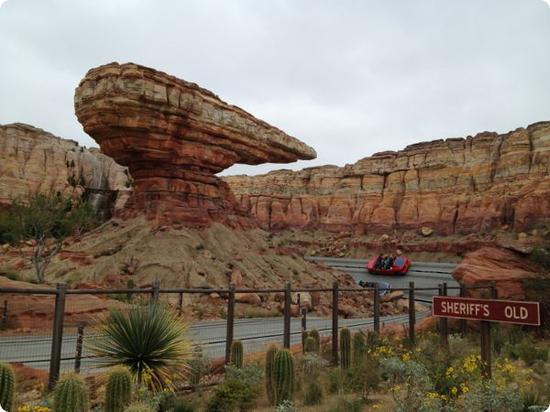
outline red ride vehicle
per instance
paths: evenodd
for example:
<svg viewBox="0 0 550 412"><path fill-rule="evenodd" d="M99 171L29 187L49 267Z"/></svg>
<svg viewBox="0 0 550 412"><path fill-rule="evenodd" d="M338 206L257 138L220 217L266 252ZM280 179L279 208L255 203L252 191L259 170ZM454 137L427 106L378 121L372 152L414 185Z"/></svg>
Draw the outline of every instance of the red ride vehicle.
<svg viewBox="0 0 550 412"><path fill-rule="evenodd" d="M376 256L370 259L367 264L367 268L368 272L373 274L388 275L404 275L407 273L412 262L407 257L400 255L402 256L397 256L389 267L383 264L384 257L380 256Z"/></svg>

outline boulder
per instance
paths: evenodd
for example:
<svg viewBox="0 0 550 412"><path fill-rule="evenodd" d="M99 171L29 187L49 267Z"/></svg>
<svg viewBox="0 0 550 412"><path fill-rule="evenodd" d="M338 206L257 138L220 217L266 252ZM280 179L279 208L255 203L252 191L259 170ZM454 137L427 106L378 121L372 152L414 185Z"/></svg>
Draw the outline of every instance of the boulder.
<svg viewBox="0 0 550 412"><path fill-rule="evenodd" d="M523 255L508 249L504 249L488 247L484 247L476 251L467 254L463 260L453 272L453 277L459 282L471 286L482 285L493 282L495 283L499 297L511 299L525 299L525 294L523 287L524 280L535 278L541 273L541 269ZM471 291L473 295L478 295L480 292Z"/></svg>

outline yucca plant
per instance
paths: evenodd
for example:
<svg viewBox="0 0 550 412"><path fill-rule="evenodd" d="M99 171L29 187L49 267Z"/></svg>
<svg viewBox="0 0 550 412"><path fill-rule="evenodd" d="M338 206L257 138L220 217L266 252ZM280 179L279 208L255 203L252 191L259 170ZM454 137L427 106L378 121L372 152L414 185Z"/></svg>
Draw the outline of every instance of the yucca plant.
<svg viewBox="0 0 550 412"><path fill-rule="evenodd" d="M174 378L183 378L187 371L187 360L192 356L191 343L183 336L187 328L185 324L181 323L176 314L168 309L161 305L135 306L126 311L113 308L98 327L99 338L88 345L89 350L100 359L99 367L125 366L139 384L145 384L156 390L171 388Z"/></svg>

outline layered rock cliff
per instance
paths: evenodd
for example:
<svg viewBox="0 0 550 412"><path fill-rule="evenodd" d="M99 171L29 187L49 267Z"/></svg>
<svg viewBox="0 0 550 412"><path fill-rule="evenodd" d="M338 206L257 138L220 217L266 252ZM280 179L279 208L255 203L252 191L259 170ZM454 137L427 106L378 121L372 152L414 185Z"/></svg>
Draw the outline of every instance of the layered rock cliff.
<svg viewBox="0 0 550 412"><path fill-rule="evenodd" d="M345 167L327 166L310 168L299 171L280 170L259 176L233 176L224 178L233 190L241 205L260 221L264 228L275 229L294 227L324 228L333 231L346 231L379 233L394 229L416 229L427 225L440 234L462 234L482 231L503 226L521 230L550 219L550 122L541 122L503 134L486 132L464 138L451 138L415 144L407 147L403 151L378 153Z"/></svg>
<svg viewBox="0 0 550 412"><path fill-rule="evenodd" d="M58 192L66 195L81 194L86 188L96 193L89 193L93 197L105 190L115 190L126 191L131 185L131 179L126 169L116 163L109 157L102 154L96 149L88 149L81 147L74 141L62 139L41 129L26 124L17 123L6 125L0 125L0 204L8 204L18 197L37 192L45 193Z"/></svg>

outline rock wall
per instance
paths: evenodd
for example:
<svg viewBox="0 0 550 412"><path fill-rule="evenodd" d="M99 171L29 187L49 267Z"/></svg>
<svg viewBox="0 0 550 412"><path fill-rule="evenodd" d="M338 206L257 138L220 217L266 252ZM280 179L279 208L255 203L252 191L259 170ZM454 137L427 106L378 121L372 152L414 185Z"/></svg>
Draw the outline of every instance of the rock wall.
<svg viewBox="0 0 550 412"><path fill-rule="evenodd" d="M414 144L401 151L378 153L345 167L327 166L310 168L295 172L287 170L274 171L262 176L233 176L225 178L242 206L258 219L264 228L277 229L292 227L324 228L333 231L346 231L382 233L392 229L415 229L427 225L440 234L462 234L482 231L495 227L506 226L520 230L550 219L550 122L540 122L505 134L485 132L465 138L451 138Z"/></svg>
<svg viewBox="0 0 550 412"><path fill-rule="evenodd" d="M43 193L58 192L68 195L82 194L86 188L95 189L89 194L92 201L100 201L101 190L115 190L126 191L131 184L131 180L126 169L116 163L109 157L102 154L96 149L87 149L79 146L75 141L67 140L57 137L41 129L25 124L16 123L7 125L0 125L0 204L9 204L13 199L31 193L39 192Z"/></svg>

